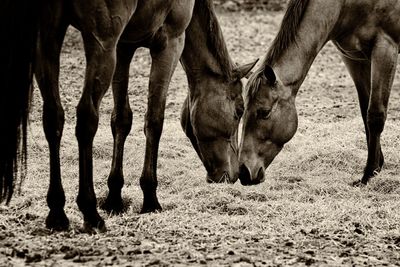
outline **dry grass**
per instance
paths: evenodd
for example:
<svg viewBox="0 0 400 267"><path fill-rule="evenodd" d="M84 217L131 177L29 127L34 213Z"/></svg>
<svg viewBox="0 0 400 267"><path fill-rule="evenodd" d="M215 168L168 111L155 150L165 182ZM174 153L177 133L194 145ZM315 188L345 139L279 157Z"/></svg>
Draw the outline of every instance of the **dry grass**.
<svg viewBox="0 0 400 267"><path fill-rule="evenodd" d="M134 109L134 125L126 145L124 198L129 205L127 212L121 216L108 216L104 214L109 231L104 234L90 236L80 232L82 217L75 204L78 182L78 167L77 144L74 136L75 108L81 89L84 61L81 47L75 33L71 31L63 53L61 83L66 122L62 146L62 176L67 198L66 212L71 222L71 230L63 233L49 233L43 226L48 211L45 199L49 174L47 148L40 122L41 101L36 90L29 140L29 175L20 194L15 196L10 207L0 207L0 265L108 265L200 265L268 266L289 265L397 265L400 259L400 190L399 167L400 129L397 104L400 97L398 76L393 91L387 125L382 140L386 163L383 172L365 188L355 188L349 185L361 176L366 159L365 137L356 99L356 93L342 63L331 45L324 49L316 61L298 96L297 102L300 118L298 131L267 171L266 183L252 187L243 187L238 183L234 185L206 185L203 166L180 128L179 113L186 91L186 79L180 67L177 71L170 89L164 131L161 143L158 173L159 183L158 196L164 209L162 213L138 215L143 197L137 182L143 164L144 138L142 130L149 65L149 58L146 50L140 50L132 66L130 91L131 105ZM251 13L224 14L220 16L223 29L234 59L242 63L264 53L279 24L281 14ZM100 125L94 146L95 188L98 198L105 197L107 190L106 180L108 175L112 150L112 136L109 127L112 99L109 91L103 102Z"/></svg>

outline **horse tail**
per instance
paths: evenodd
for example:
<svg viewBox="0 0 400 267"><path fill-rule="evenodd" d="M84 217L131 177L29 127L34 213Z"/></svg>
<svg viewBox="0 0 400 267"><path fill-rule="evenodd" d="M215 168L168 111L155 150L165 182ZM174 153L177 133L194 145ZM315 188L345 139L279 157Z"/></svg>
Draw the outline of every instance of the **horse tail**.
<svg viewBox="0 0 400 267"><path fill-rule="evenodd" d="M26 174L27 144L27 125L32 89L32 85L37 36L39 25L39 8L41 4L41 0L1 0L0 3L0 202L4 201L8 204L11 199L15 187L17 172L19 168L21 171L19 186Z"/></svg>

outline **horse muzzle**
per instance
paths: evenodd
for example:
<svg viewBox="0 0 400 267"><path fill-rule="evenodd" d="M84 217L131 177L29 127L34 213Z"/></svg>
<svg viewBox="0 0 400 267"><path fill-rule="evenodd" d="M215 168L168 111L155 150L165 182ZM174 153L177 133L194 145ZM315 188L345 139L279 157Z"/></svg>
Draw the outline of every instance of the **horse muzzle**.
<svg viewBox="0 0 400 267"><path fill-rule="evenodd" d="M263 167L256 168L256 172L251 172L251 170L244 164L242 164L239 169L239 179L242 185L246 186L255 185L259 184L265 181L265 172Z"/></svg>

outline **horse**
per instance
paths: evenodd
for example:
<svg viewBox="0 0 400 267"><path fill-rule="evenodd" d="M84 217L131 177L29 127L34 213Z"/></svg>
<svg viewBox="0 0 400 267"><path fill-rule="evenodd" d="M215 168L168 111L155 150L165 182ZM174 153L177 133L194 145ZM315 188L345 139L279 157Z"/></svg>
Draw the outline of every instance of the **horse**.
<svg viewBox="0 0 400 267"><path fill-rule="evenodd" d="M120 191L123 183L122 168L122 146L129 131L132 117L127 96L127 67L134 53L135 47L142 46L149 47L152 59L148 100L148 108L145 119L146 148L144 165L140 183L144 195L142 212L150 212L162 209L156 195L157 180L156 173L158 146L162 130L167 90L171 77L184 49L186 30L191 22L193 12L202 23L194 23L188 35L200 34L208 46L197 43L198 48L211 46L211 50L201 51L209 55L202 64L191 62L183 65L193 71L192 84L199 93L197 97L190 96L196 103L186 100L190 105L190 120L186 117L188 134L192 140L200 140L195 147L200 153L212 180L215 174L228 172L233 178L239 176L227 167L232 160L237 166L237 145L234 139L238 123L238 115L244 109L240 94L241 86L239 79L244 68L234 68L227 54L221 33L210 37L218 27L212 9L202 9L212 5L212 1L156 0L111 1L99 0L82 1L70 0L59 1L51 0L42 0L35 3L34 14L25 17L18 11L28 9L33 5L26 0L4 2L4 21L10 20L11 31L16 30L15 39L6 40L2 47L20 54L22 65L10 70L13 77L24 77L24 85L10 83L0 94L10 98L2 98L2 123L8 123L10 135L3 135L0 162L1 196L9 201L15 184L14 179L18 158L26 156L26 123L31 92L31 77L34 72L43 100L43 127L49 147L50 163L50 183L47 195L47 203L50 210L46 220L46 227L55 230L69 229L69 221L64 211L65 197L61 179L59 151L64 122L64 113L59 96L59 84L60 52L67 28L71 25L81 31L87 64L83 92L77 108L76 136L79 149L79 188L77 203L84 220L83 229L89 233L106 230L104 221L98 213L96 196L94 191L92 154L93 140L98 126L100 102L112 81L115 106L112 118L112 127L114 138L114 151L112 168L109 180L110 192L105 203L106 210L115 211L119 210ZM210 121L210 117L200 114L213 96L225 104L213 108L226 121L216 127ZM221 150L210 151L210 156L201 152L203 139L214 142ZM222 160L224 164L208 164L211 156ZM189 56L192 49L188 48L185 57L188 62L201 59ZM20 44L20 33L29 36L26 44ZM205 91L212 87L209 96L204 97ZM231 150L236 151L236 158L231 156ZM213 19L212 23L206 25L205 21ZM202 65L205 69L193 70ZM210 75L201 74L209 71ZM226 146L219 145L222 141Z"/></svg>
<svg viewBox="0 0 400 267"><path fill-rule="evenodd" d="M217 183L224 182L233 183L237 181L239 172L238 157L238 138L237 133L239 121L243 113L244 108L241 79L248 74L256 62L252 62L239 67L235 66L229 56L223 36L211 0L206 1L195 1L194 9L191 21L186 30L184 47L180 61L188 80L189 92L182 107L181 118L181 126L189 139L207 171L206 181L210 183ZM101 207L108 212L117 214L122 212L124 208L121 193L124 182L124 178L122 166L125 140L130 131L132 123L132 111L130 107L128 95L129 67L133 56L137 48L144 47L149 48L154 62L155 46L154 40L148 38L144 39L137 35L136 26L139 21L131 20L120 38L117 48L117 63L112 85L114 101L114 106L111 123L114 140L111 170L108 179L109 194ZM172 72L176 65L153 64L150 77L150 89L148 101L148 112L146 116L145 132L148 137L155 136L151 139L147 138L144 167L140 182L145 198L142 213L162 209L154 193L157 186L156 172L158 143L160 138L166 97L166 88L169 83L170 75L164 80L165 86L159 88L155 67L160 72ZM156 129L152 134L150 124ZM151 84L158 84L153 90Z"/></svg>
<svg viewBox="0 0 400 267"><path fill-rule="evenodd" d="M262 63L250 77L246 90L242 135L239 155L240 173L239 178L242 184L247 185L257 184L264 181L265 170L284 146L295 134L298 124L295 102L296 95L316 56L328 41L332 41L338 49L357 89L361 113L365 128L368 151L366 166L361 179L354 182L354 186L364 186L381 171L385 159L381 150L380 137L384 128L390 91L392 86L399 52L400 36L400 0L349 0L345 1L329 0L290 0L279 30Z"/></svg>

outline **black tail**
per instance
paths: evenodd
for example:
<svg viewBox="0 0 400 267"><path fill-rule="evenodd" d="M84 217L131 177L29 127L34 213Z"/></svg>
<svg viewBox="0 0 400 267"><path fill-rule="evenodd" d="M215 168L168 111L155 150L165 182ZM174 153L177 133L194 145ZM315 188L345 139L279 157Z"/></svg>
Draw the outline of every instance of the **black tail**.
<svg viewBox="0 0 400 267"><path fill-rule="evenodd" d="M38 10L40 8L41 0L1 0L0 3L0 202L4 201L9 202L15 187L15 176L19 167L17 163L21 163L21 169L24 173L26 169L26 140L27 122L32 88L33 64L36 47L36 40L38 28L38 21L39 17Z"/></svg>

